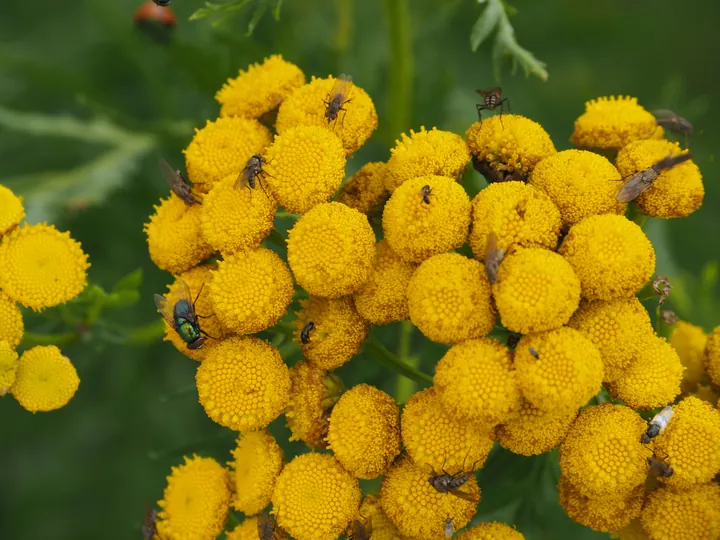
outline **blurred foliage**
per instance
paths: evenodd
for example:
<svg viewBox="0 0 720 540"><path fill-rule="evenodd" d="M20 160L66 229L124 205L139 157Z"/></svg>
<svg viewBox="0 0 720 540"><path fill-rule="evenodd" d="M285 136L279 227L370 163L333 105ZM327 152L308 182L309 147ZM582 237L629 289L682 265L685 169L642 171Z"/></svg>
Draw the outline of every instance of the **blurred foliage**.
<svg viewBox="0 0 720 540"><path fill-rule="evenodd" d="M283 0L259 0L255 2L252 0L226 0L219 2L205 2L205 8L200 8L191 15L190 20L199 20L211 17L213 18L212 25L217 26L224 23L236 15L247 9L248 12L252 12L252 16L247 24L247 29L246 36L251 36L255 29L267 10L271 9L275 20L279 22Z"/></svg>

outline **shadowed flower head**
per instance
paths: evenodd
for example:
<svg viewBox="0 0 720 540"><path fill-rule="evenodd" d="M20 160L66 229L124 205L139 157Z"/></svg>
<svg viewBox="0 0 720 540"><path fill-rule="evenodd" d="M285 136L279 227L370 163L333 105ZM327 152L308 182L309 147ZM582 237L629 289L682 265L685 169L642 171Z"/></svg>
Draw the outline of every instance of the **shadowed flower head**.
<svg viewBox="0 0 720 540"><path fill-rule="evenodd" d="M705 367L710 380L716 385L720 386L720 326L716 326L709 336L705 351Z"/></svg>
<svg viewBox="0 0 720 540"><path fill-rule="evenodd" d="M14 383L9 390L22 407L31 412L47 412L64 407L74 396L79 386L80 381L75 368L67 357L63 356L60 350L54 346L36 346L24 352L18 359Z"/></svg>
<svg viewBox="0 0 720 540"><path fill-rule="evenodd" d="M528 401L523 399L518 414L504 424L498 427L497 432L498 441L502 447L514 453L527 456L536 455L549 451L558 446L566 436L567 432L577 416L577 411L560 414L553 411L543 412L531 405Z"/></svg>
<svg viewBox="0 0 720 540"><path fill-rule="evenodd" d="M657 490L649 495L642 511L641 520L643 528L652 539L694 540L702 538L720 538L720 485L709 483L678 491L667 488Z"/></svg>
<svg viewBox="0 0 720 540"><path fill-rule="evenodd" d="M368 215L378 210L383 204L387 194L384 184L384 178L388 173L387 164L383 162L371 162L364 165L349 179L343 184L335 198L335 200Z"/></svg>
<svg viewBox="0 0 720 540"><path fill-rule="evenodd" d="M366 530L371 531L371 538L374 540L406 540L406 537L401 536L392 522L387 516L382 508L380 498L376 495L366 495L360 507L359 512L361 519L364 517Z"/></svg>
<svg viewBox="0 0 720 540"><path fill-rule="evenodd" d="M9 232L13 229L21 222L25 215L22 197L16 196L11 190L4 186L0 185L0 237Z"/></svg>
<svg viewBox="0 0 720 540"><path fill-rule="evenodd" d="M264 429L243 434L237 441L237 447L232 451L233 461L229 463L233 469L231 476L235 486L233 504L234 508L248 515L253 515L262 511L270 502L275 482L283 467L283 452L271 434Z"/></svg>
<svg viewBox="0 0 720 540"><path fill-rule="evenodd" d="M7 341L10 346L14 348L18 346L22 340L24 333L24 324L21 311L13 300L0 290L0 320L3 324L0 324L0 341Z"/></svg>
<svg viewBox="0 0 720 540"><path fill-rule="evenodd" d="M708 337L702 328L684 321L678 321L673 327L670 339L670 343L677 353L685 369L682 385L683 392L689 392L695 390L705 375L704 365L705 355L705 349L708 341Z"/></svg>
<svg viewBox="0 0 720 540"><path fill-rule="evenodd" d="M18 362L18 355L6 340L0 340L0 396L4 396L8 391L15 381Z"/></svg>
<svg viewBox="0 0 720 540"><path fill-rule="evenodd" d="M456 536L456 540L524 540L525 536L521 533L508 525L498 522L485 522L465 530Z"/></svg>

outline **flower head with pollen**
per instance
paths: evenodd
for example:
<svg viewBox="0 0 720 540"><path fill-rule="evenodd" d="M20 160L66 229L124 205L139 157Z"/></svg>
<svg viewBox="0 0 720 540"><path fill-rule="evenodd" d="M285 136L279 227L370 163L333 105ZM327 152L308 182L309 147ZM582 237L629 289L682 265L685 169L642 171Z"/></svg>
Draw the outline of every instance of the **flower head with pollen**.
<svg viewBox="0 0 720 540"><path fill-rule="evenodd" d="M360 315L355 308L352 297L348 296L331 299L311 296L308 300L300 300L301 309L295 322L296 328L296 337L305 358L311 363L320 369L329 370L335 369L345 363L357 353L368 335L369 325ZM304 328L311 321L313 325L307 344L302 342L301 335Z"/></svg>
<svg viewBox="0 0 720 540"><path fill-rule="evenodd" d="M14 229L22 220L25 216L22 197L16 196L11 190L4 186L0 185L0 237Z"/></svg>
<svg viewBox="0 0 720 540"><path fill-rule="evenodd" d="M229 463L233 469L231 476L235 486L233 504L234 508L248 515L253 515L262 511L270 502L275 482L283 467L283 452L271 434L265 430L248 432L238 439L236 448L232 451L233 461Z"/></svg>
<svg viewBox="0 0 720 540"><path fill-rule="evenodd" d="M657 125L655 117L638 104L637 98L618 96L602 97L586 102L585 111L575 122L574 132L570 140L574 144L580 147L596 149L619 149L633 141L651 138L662 138L663 129Z"/></svg>
<svg viewBox="0 0 720 540"><path fill-rule="evenodd" d="M67 357L63 356L60 350L54 346L36 346L24 352L17 362L14 383L9 390L23 408L31 412L47 412L64 407L74 396L79 386L80 381L75 368Z"/></svg>
<svg viewBox="0 0 720 540"><path fill-rule="evenodd" d="M284 467L277 481L272 500L274 508L278 509L277 524L298 540L335 540L357 515L361 499L361 493L357 479L352 477L333 456L325 454L307 453L296 457Z"/></svg>
<svg viewBox="0 0 720 540"><path fill-rule="evenodd" d="M359 211L364 214L369 215L381 208L387 195L387 191L384 186L384 177L389 173L385 162L371 162L364 165L349 179L343 184L335 198L335 200Z"/></svg>
<svg viewBox="0 0 720 540"><path fill-rule="evenodd" d="M716 326L708 337L708 339L705 350L705 368L710 379L713 384L720 386L720 326Z"/></svg>
<svg viewBox="0 0 720 540"><path fill-rule="evenodd" d="M344 96L342 107L335 120L329 120L326 116L327 104L334 96L338 79L331 77L320 79L313 77L310 83L304 85L294 91L289 98L284 101L278 112L276 128L280 135L297 126L317 126L332 132L340 138L346 155L349 156L363 145L376 129L378 124L378 118L372 99L362 88L353 84L348 87L349 91Z"/></svg>
<svg viewBox="0 0 720 540"><path fill-rule="evenodd" d="M580 282L572 267L562 256L543 248L524 248L505 257L499 268L496 283L492 286L494 299L504 327L515 332L526 333L555 329L567 323L573 313L578 307L580 300Z"/></svg>
<svg viewBox="0 0 720 540"><path fill-rule="evenodd" d="M364 524L367 530L371 531L371 538L374 540L406 540L406 538L400 535L395 526L387 516L382 508L380 498L376 495L366 495L360 507L359 511L360 517L365 519Z"/></svg>
<svg viewBox="0 0 720 540"><path fill-rule="evenodd" d="M546 193L559 209L563 222L567 225L572 225L589 216L603 214L623 214L626 205L616 201L616 194L622 183L621 177L617 170L605 157L583 150L566 150L553 155L539 162L528 179L532 185Z"/></svg>
<svg viewBox="0 0 720 540"><path fill-rule="evenodd" d="M191 142L184 152L189 179L195 184L195 189L202 193L208 193L213 185L229 175L239 174L253 155L262 153L264 149L272 143L272 133L255 119L225 117L212 121L208 121L203 129L197 129Z"/></svg>
<svg viewBox="0 0 720 540"><path fill-rule="evenodd" d="M412 276L407 290L410 319L427 338L439 343L453 343L486 336L493 328L497 316L491 301L491 288L482 263L455 253L448 253L433 256L422 263Z"/></svg>
<svg viewBox="0 0 720 540"><path fill-rule="evenodd" d="M239 252L220 261L217 270L212 272L212 280L210 284L210 296L215 313L222 324L231 331L241 334L257 333L274 325L285 312L292 299L294 288L291 274L283 260L274 251L261 248L256 250Z"/></svg>
<svg viewBox="0 0 720 540"><path fill-rule="evenodd" d="M652 244L640 227L623 216L611 215L590 216L571 228L559 251L570 263L580 279L583 297L590 299L609 300L630 297L646 283L654 272L656 259Z"/></svg>
<svg viewBox="0 0 720 540"><path fill-rule="evenodd" d="M405 260L418 263L430 257L462 246L467 238L471 215L471 207L470 200L463 187L451 178L439 176L422 176L408 180L396 189L386 204L383 213L383 229L385 238L392 250Z"/></svg>
<svg viewBox="0 0 720 540"><path fill-rule="evenodd" d="M216 94L215 98L221 105L220 116L236 116L250 118L258 118L279 106L281 102L289 97L295 89L305 84L305 77L302 71L295 65L283 59L281 55L273 55L264 59L262 64L253 64L249 66L247 71L240 70L238 77L228 80Z"/></svg>
<svg viewBox="0 0 720 540"><path fill-rule="evenodd" d="M642 212L651 217L670 218L685 217L699 209L705 196L701 173L698 167L692 160L688 160L660 173L651 186L636 199L635 203ZM630 144L620 150L617 157L617 167L624 178L651 167L666 157L684 154L678 143L665 140L641 140Z"/></svg>
<svg viewBox="0 0 720 540"><path fill-rule="evenodd" d="M623 540L648 540L648 537L643 528L639 518L634 518L629 524L622 528L611 532L609 538Z"/></svg>
<svg viewBox="0 0 720 540"><path fill-rule="evenodd" d="M470 160L470 156L466 145L461 136L451 132L438 130L433 127L429 132L423 127L417 132L410 130L410 137L403 133L400 140L396 141L395 147L391 149L391 156L388 162L388 174L384 177L386 189L392 193L398 187L408 180L422 176L435 175L456 179L463 175Z"/></svg>
<svg viewBox="0 0 720 540"><path fill-rule="evenodd" d="M385 472L401 450L399 411L394 399L384 392L366 384L359 384L343 394L332 409L327 437L328 445L341 465L351 474L357 478L372 479Z"/></svg>
<svg viewBox="0 0 720 540"><path fill-rule="evenodd" d="M519 386L524 397L534 406L544 412L553 412L559 414L569 414L577 410L599 391L603 376L603 368L600 354L596 347L578 331L567 327L563 327L555 330L524 336L519 342L515 351L514 360Z"/></svg>
<svg viewBox="0 0 720 540"><path fill-rule="evenodd" d="M259 540L258 529L258 517L247 517L242 522L229 532L226 532L226 540Z"/></svg>
<svg viewBox="0 0 720 540"><path fill-rule="evenodd" d="M480 501L480 489L473 474L460 489L464 496L460 497L452 493L440 493L430 484L427 467L413 463L409 456L405 455L395 461L383 478L380 495L382 508L387 516L396 527L400 535L426 540L439 540L444 538L444 524L447 517L451 516L456 529L462 528L469 523L476 511L476 501Z"/></svg>
<svg viewBox="0 0 720 540"><path fill-rule="evenodd" d="M288 130L277 136L273 145L268 148L264 155L266 162L263 168L263 181L274 198L287 211L295 213L305 213L318 204L327 202L340 186L345 174L345 156L340 139L330 131L317 126L299 126Z"/></svg>
<svg viewBox="0 0 720 540"><path fill-rule="evenodd" d="M508 525L498 522L484 522L463 531L456 536L456 540L524 540L525 536L521 533Z"/></svg>
<svg viewBox="0 0 720 540"><path fill-rule="evenodd" d="M497 238L497 247L508 253L518 247L543 247L554 250L557 246L562 223L559 211L553 202L540 190L523 182L509 181L490 184L479 192L472 202L472 227L469 238L469 243L475 257L480 260L484 258L489 233L494 232Z"/></svg>
<svg viewBox="0 0 720 540"><path fill-rule="evenodd" d="M673 327L670 339L670 344L676 351L685 369L682 385L682 391L689 392L694 391L705 376L704 362L705 358L705 349L708 341L708 337L702 328L684 321L678 321Z"/></svg>
<svg viewBox="0 0 720 540"><path fill-rule="evenodd" d="M202 234L201 219L202 208L198 205L188 206L179 198L172 193L169 198L161 200L161 204L155 207L155 213L150 216L150 220L144 227L147 237L150 256L152 260L158 267L174 274L180 274L192 268L210 256L213 252L213 248L207 242Z"/></svg>
<svg viewBox="0 0 720 540"><path fill-rule="evenodd" d="M278 351L260 339L252 337L231 337L223 341L209 352L196 372L196 381L199 400L208 416L217 423L234 430L244 432L265 427L282 413L290 398L290 379L289 372Z"/></svg>
<svg viewBox="0 0 720 540"><path fill-rule="evenodd" d="M0 396L4 396L8 391L15 381L18 362L18 355L6 340L0 340Z"/></svg>
<svg viewBox="0 0 720 540"><path fill-rule="evenodd" d="M576 411L562 414L558 414L553 411L549 412L543 412L531 405L528 401L523 399L518 414L502 425L498 427L497 432L498 441L502 447L516 454L528 456L541 454L550 451L561 443L577 415Z"/></svg>
<svg viewBox="0 0 720 540"><path fill-rule="evenodd" d="M230 509L231 495L231 481L228 471L212 458L202 458L194 455L192 458L184 457L184 464L172 468L171 475L167 477L167 483L162 501L157 502L162 510L158 513L157 534L159 539L188 540L213 540L223 529Z"/></svg>
<svg viewBox="0 0 720 540"><path fill-rule="evenodd" d="M10 346L14 348L18 346L22 340L24 333L24 324L21 312L16 303L0 289L0 321L3 321L0 325L0 341L7 341Z"/></svg>
<svg viewBox="0 0 720 540"><path fill-rule="evenodd" d="M375 235L365 215L340 203L332 202L316 206L300 218L289 232L287 244L288 262L298 284L312 295L333 298L350 294L358 291L369 277L375 253Z"/></svg>
<svg viewBox="0 0 720 540"><path fill-rule="evenodd" d="M77 296L86 287L87 279L88 259L78 242L71 238L68 232L59 232L54 226L45 224L27 225L16 228L2 239L0 246L0 287L4 293L14 300L27 307L38 310L64 303Z"/></svg>
<svg viewBox="0 0 720 540"><path fill-rule="evenodd" d="M438 362L435 369L434 387L438 397L448 412L460 418L488 425L498 424L509 420L518 412L521 402L521 395L518 387L510 351L498 341L489 339L479 339L466 341L453 346Z"/></svg>
<svg viewBox="0 0 720 540"><path fill-rule="evenodd" d="M695 540L716 538L720 537L720 487L715 482L691 487L685 490L674 490L666 488L655 491L649 495L643 508L641 516L641 522L643 527L650 539Z"/></svg>

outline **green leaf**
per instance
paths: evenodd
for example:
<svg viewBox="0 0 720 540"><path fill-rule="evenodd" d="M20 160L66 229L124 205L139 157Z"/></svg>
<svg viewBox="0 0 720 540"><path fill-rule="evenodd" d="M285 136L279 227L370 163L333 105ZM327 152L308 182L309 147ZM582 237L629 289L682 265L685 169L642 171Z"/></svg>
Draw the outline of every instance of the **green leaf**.
<svg viewBox="0 0 720 540"><path fill-rule="evenodd" d="M111 309L122 309L136 305L140 299L140 294L138 290L121 290L123 291L114 292L109 295L105 301L104 306Z"/></svg>
<svg viewBox="0 0 720 540"><path fill-rule="evenodd" d="M143 279L143 271L141 267L123 277L114 285L112 291L115 292L119 292L131 290L137 290L141 284Z"/></svg>
<svg viewBox="0 0 720 540"><path fill-rule="evenodd" d="M275 0L275 5L273 11L274 20L279 21L280 17L280 13L283 2L283 0Z"/></svg>
<svg viewBox="0 0 720 540"><path fill-rule="evenodd" d="M502 6L495 3L490 3L474 25L471 32L470 39L472 51L476 51L481 44L485 41L496 27L503 14Z"/></svg>
<svg viewBox="0 0 720 540"><path fill-rule="evenodd" d="M248 24L248 28L246 34L248 37L252 35L257 25L262 18L265 13L267 9L267 0L262 0L260 5L256 9L251 19Z"/></svg>

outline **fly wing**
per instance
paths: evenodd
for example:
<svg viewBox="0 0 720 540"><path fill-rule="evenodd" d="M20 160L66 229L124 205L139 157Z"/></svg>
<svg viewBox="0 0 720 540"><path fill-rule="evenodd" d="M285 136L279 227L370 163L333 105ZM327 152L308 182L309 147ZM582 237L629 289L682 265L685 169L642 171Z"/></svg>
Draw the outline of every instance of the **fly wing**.
<svg viewBox="0 0 720 540"><path fill-rule="evenodd" d="M616 200L621 203L627 203L632 201L649 188L657 177L654 171L650 168L636 173L621 186L616 195Z"/></svg>
<svg viewBox="0 0 720 540"><path fill-rule="evenodd" d="M679 164L692 159L692 154L689 152L673 156L668 156L657 162L652 168L658 173L664 170L670 169L674 167Z"/></svg>
<svg viewBox="0 0 720 540"><path fill-rule="evenodd" d="M158 312L162 314L168 324L173 328L175 328L174 313L174 306L169 303L167 299L163 296L158 294L154 294L153 299L155 304Z"/></svg>
<svg viewBox="0 0 720 540"><path fill-rule="evenodd" d="M156 525L157 511L149 506L146 512L144 520L142 527L143 539L146 540L151 540L155 537L156 531Z"/></svg>
<svg viewBox="0 0 720 540"><path fill-rule="evenodd" d="M490 283L493 284L497 281L497 273L504 254L504 250L497 248L497 235L493 232L489 232L487 239L484 260L485 269Z"/></svg>
<svg viewBox="0 0 720 540"><path fill-rule="evenodd" d="M353 85L352 76L348 74L340 74L336 79L330 94L332 100L338 94L342 96L342 102L346 101L347 97L351 90Z"/></svg>
<svg viewBox="0 0 720 540"><path fill-rule="evenodd" d="M177 284L178 290L176 296L176 303L182 300L185 300L186 310L181 308L179 314L190 322L195 324L197 321L194 309L194 300L192 296L188 285L184 280L178 279Z"/></svg>
<svg viewBox="0 0 720 540"><path fill-rule="evenodd" d="M450 494L458 497L464 500L471 502L475 504L479 503L479 498L476 497L469 493L464 492L459 489L450 491Z"/></svg>
<svg viewBox="0 0 720 540"><path fill-rule="evenodd" d="M658 109L650 111L657 120L671 120L677 118L677 114L672 111L668 109Z"/></svg>
<svg viewBox="0 0 720 540"><path fill-rule="evenodd" d="M159 159L159 164L161 171L165 180L171 189L174 191L183 184L182 180L177 173L172 167L167 160L163 159Z"/></svg>
<svg viewBox="0 0 720 540"><path fill-rule="evenodd" d="M245 187L248 184L250 175L250 168L246 166L240 173L236 179L235 188L238 189Z"/></svg>

